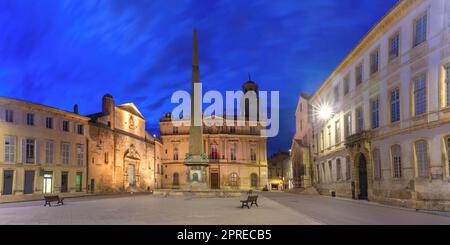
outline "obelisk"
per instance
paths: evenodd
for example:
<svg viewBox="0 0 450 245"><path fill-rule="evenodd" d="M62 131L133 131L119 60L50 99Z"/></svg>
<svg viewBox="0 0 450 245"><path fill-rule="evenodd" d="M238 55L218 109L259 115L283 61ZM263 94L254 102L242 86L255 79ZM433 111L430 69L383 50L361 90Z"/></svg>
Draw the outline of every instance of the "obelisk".
<svg viewBox="0 0 450 245"><path fill-rule="evenodd" d="M202 98L202 92L200 76L197 40L197 32L194 28L193 35L193 50L191 92L191 111L190 120L189 143L189 151L185 158L186 172L186 180L185 189L192 190L201 190L208 189L207 180L206 169L208 165L208 160L203 151L203 127Z"/></svg>

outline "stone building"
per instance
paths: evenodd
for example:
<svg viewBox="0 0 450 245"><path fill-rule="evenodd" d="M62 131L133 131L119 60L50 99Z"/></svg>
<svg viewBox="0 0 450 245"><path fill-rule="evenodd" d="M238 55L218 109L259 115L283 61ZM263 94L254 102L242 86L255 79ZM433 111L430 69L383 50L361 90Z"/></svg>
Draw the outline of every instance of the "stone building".
<svg viewBox="0 0 450 245"><path fill-rule="evenodd" d="M0 201L33 199L44 194L54 193L64 196L83 195L86 191L86 172L88 136L87 128L89 118L78 115L78 107L74 106L74 112L69 112L38 104L4 97L0 97L0 182Z"/></svg>
<svg viewBox="0 0 450 245"><path fill-rule="evenodd" d="M295 188L308 188L312 186L312 172L310 155L310 149L309 145L312 140L312 131L311 127L312 113L313 110L311 104L309 103L310 95L302 93L298 102L295 114L296 120L296 130L291 146L290 151L290 155L292 164L293 172L293 183Z"/></svg>
<svg viewBox="0 0 450 245"><path fill-rule="evenodd" d="M268 160L268 166L269 190L286 190L294 188L294 178L293 173L292 162L290 158L290 154L287 152L277 152L271 156Z"/></svg>
<svg viewBox="0 0 450 245"><path fill-rule="evenodd" d="M209 188L214 189L261 189L267 185L267 159L266 138L260 136L260 126L249 126L249 122L244 120L245 126L210 126L204 125L203 130L203 152L208 154L207 180ZM162 167L161 172L163 176L162 183L162 188L179 188L184 185L186 180L185 163L185 157L188 152L189 144L189 126L174 127L172 123L172 116L168 112L160 121L160 133L163 146L162 159ZM217 116L210 120L221 121L225 125L225 118ZM189 123L189 118L185 120Z"/></svg>
<svg viewBox="0 0 450 245"><path fill-rule="evenodd" d="M116 105L112 96L106 93L102 100L102 112L87 116L90 118L88 134L90 140L89 149L88 176L89 192L130 191L149 191L154 189L160 187L160 177L162 170L160 162L161 150L161 143L154 137L149 135L145 128L145 119L133 103L129 103L120 105Z"/></svg>
<svg viewBox="0 0 450 245"><path fill-rule="evenodd" d="M357 198L421 209L450 210L450 111L450 0L404 0L398 2L370 31L338 66L311 97L310 102L316 111L313 116L312 129L314 140L311 144L313 153L314 186L323 194Z"/></svg>

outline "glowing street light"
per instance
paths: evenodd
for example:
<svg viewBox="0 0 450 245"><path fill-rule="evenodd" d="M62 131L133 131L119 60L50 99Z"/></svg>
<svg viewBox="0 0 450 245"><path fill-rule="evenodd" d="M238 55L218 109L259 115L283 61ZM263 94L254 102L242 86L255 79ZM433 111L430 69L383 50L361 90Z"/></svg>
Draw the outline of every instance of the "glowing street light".
<svg viewBox="0 0 450 245"><path fill-rule="evenodd" d="M323 120L327 120L332 116L333 112L330 106L326 104L319 106L318 110L318 114L319 118Z"/></svg>

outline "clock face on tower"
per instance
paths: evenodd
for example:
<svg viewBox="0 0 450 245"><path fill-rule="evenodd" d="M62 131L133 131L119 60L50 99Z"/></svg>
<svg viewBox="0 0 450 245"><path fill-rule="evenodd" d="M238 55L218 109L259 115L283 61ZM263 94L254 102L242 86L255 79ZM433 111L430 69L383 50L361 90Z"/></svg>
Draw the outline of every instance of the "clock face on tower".
<svg viewBox="0 0 450 245"><path fill-rule="evenodd" d="M134 120L134 118L131 114L128 122L130 130L131 129L135 129L136 128Z"/></svg>

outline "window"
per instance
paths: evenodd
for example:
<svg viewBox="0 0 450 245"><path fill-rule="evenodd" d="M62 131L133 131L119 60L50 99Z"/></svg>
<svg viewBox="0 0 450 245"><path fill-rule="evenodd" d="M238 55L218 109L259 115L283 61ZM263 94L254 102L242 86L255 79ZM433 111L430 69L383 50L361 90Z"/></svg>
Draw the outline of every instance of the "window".
<svg viewBox="0 0 450 245"><path fill-rule="evenodd" d="M53 127L53 118L49 117L46 117L46 128L48 129L52 129Z"/></svg>
<svg viewBox="0 0 450 245"><path fill-rule="evenodd" d="M13 110L6 110L5 112L5 116L6 122L12 123L13 122L14 122L13 114Z"/></svg>
<svg viewBox="0 0 450 245"><path fill-rule="evenodd" d="M378 149L374 149L373 151L374 169L374 179L378 180L379 179L381 178L381 166L380 151Z"/></svg>
<svg viewBox="0 0 450 245"><path fill-rule="evenodd" d="M339 86L335 86L334 89L334 101L337 102L339 101Z"/></svg>
<svg viewBox="0 0 450 245"><path fill-rule="evenodd" d="M324 133L322 129L320 134L321 134L320 150L323 151L324 151L325 146L324 141Z"/></svg>
<svg viewBox="0 0 450 245"><path fill-rule="evenodd" d="M76 152L77 156L77 165L79 166L83 166L84 162L84 152L83 145L79 144L77 144L77 150L76 148L77 154Z"/></svg>
<svg viewBox="0 0 450 245"><path fill-rule="evenodd" d="M414 81L414 111L416 116L424 114L426 111L427 104L426 85L426 76L424 75L419 77Z"/></svg>
<svg viewBox="0 0 450 245"><path fill-rule="evenodd" d="M358 132L362 132L364 130L364 126L363 113L362 107L360 107L356 109L356 123L357 121L356 130Z"/></svg>
<svg viewBox="0 0 450 245"><path fill-rule="evenodd" d="M428 177L429 173L428 153L427 152L427 141L423 140L422 140L415 142L415 149L416 163L418 174L419 177L426 178Z"/></svg>
<svg viewBox="0 0 450 245"><path fill-rule="evenodd" d="M179 158L179 151L177 147L175 147L173 151L173 160L178 160Z"/></svg>
<svg viewBox="0 0 450 245"><path fill-rule="evenodd" d="M33 126L34 124L34 114L30 113L27 113L26 120L27 125Z"/></svg>
<svg viewBox="0 0 450 245"><path fill-rule="evenodd" d="M371 52L370 59L370 70L371 74L377 73L379 69L379 51L377 48L377 50L372 53Z"/></svg>
<svg viewBox="0 0 450 245"><path fill-rule="evenodd" d="M450 176L450 137L447 137L446 140L447 157L447 164L448 172L448 176Z"/></svg>
<svg viewBox="0 0 450 245"><path fill-rule="evenodd" d="M82 174L81 172L77 172L76 175L75 182L76 192L81 192L82 190Z"/></svg>
<svg viewBox="0 0 450 245"><path fill-rule="evenodd" d="M66 132L69 132L69 121L65 121L65 119L62 123L62 130Z"/></svg>
<svg viewBox="0 0 450 245"><path fill-rule="evenodd" d="M234 172L235 173L231 173L230 176L230 185L233 186L238 186L238 174Z"/></svg>
<svg viewBox="0 0 450 245"><path fill-rule="evenodd" d="M62 143L61 146L61 155L62 163L67 165L68 163L69 165L69 153L70 147L69 143Z"/></svg>
<svg viewBox="0 0 450 245"><path fill-rule="evenodd" d="M352 119L351 114L349 111L344 117L344 136L347 137L351 135L352 133L352 128L351 130L352 124Z"/></svg>
<svg viewBox="0 0 450 245"><path fill-rule="evenodd" d="M173 134L178 134L178 127L173 127Z"/></svg>
<svg viewBox="0 0 450 245"><path fill-rule="evenodd" d="M390 95L391 111L391 121L392 123L397 122L400 120L400 98L399 89L397 88L393 90L392 90Z"/></svg>
<svg viewBox="0 0 450 245"><path fill-rule="evenodd" d="M300 108L300 112L302 112L302 104L301 102L299 106Z"/></svg>
<svg viewBox="0 0 450 245"><path fill-rule="evenodd" d="M326 175L325 162L322 162L321 166L322 170L322 180L325 184L326 180Z"/></svg>
<svg viewBox="0 0 450 245"><path fill-rule="evenodd" d="M371 101L371 106L372 124L372 129L380 128L379 127L379 98L377 98Z"/></svg>
<svg viewBox="0 0 450 245"><path fill-rule="evenodd" d="M252 135L256 134L256 127L255 126L251 126L250 129L250 134L252 134Z"/></svg>
<svg viewBox="0 0 450 245"><path fill-rule="evenodd" d="M253 146L251 149L250 147L250 155L251 161L256 161L256 150Z"/></svg>
<svg viewBox="0 0 450 245"><path fill-rule="evenodd" d="M83 135L84 133L84 125L79 125L81 124L77 125L77 132L79 135Z"/></svg>
<svg viewBox="0 0 450 245"><path fill-rule="evenodd" d="M344 95L347 95L349 93L350 85L350 77L348 74L344 79Z"/></svg>
<svg viewBox="0 0 450 245"><path fill-rule="evenodd" d="M233 161L237 160L236 159L236 146L232 145L230 149L230 159Z"/></svg>
<svg viewBox="0 0 450 245"><path fill-rule="evenodd" d="M217 160L219 159L219 155L218 151L217 146L218 145L214 144L212 145L211 146L211 151L210 158L213 160Z"/></svg>
<svg viewBox="0 0 450 245"><path fill-rule="evenodd" d="M11 136L5 136L4 141L5 146L4 151L5 154L4 157L6 163L14 163L15 161L15 154L16 148L15 137Z"/></svg>
<svg viewBox="0 0 450 245"><path fill-rule="evenodd" d="M303 124L301 119L300 121L300 131L304 130L303 129Z"/></svg>
<svg viewBox="0 0 450 245"><path fill-rule="evenodd" d="M360 85L362 83L363 79L363 63L359 64L355 69L355 78L356 86Z"/></svg>
<svg viewBox="0 0 450 245"><path fill-rule="evenodd" d="M333 182L333 178L332 173L333 172L332 169L332 161L328 161L328 165L330 178L330 182Z"/></svg>
<svg viewBox="0 0 450 245"><path fill-rule="evenodd" d="M398 33L389 39L389 59L392 60L398 57L399 55L399 50L400 36Z"/></svg>
<svg viewBox="0 0 450 245"><path fill-rule="evenodd" d="M236 128L234 127L230 127L229 130L230 133L232 134L236 133Z"/></svg>
<svg viewBox="0 0 450 245"><path fill-rule="evenodd" d="M25 142L25 147L26 163L32 164L35 163L35 140L33 139L26 139Z"/></svg>
<svg viewBox="0 0 450 245"><path fill-rule="evenodd" d="M346 156L346 179L349 180L351 179L352 173L352 167L351 160L350 156Z"/></svg>
<svg viewBox="0 0 450 245"><path fill-rule="evenodd" d="M427 37L427 16L426 14L422 16L415 20L414 25L414 47L415 47L426 41Z"/></svg>
<svg viewBox="0 0 450 245"><path fill-rule="evenodd" d="M258 179L258 177L256 173L252 173L250 177L251 181L251 187L257 187Z"/></svg>
<svg viewBox="0 0 450 245"><path fill-rule="evenodd" d="M107 164L109 163L109 154L110 153L106 152L104 154L104 163Z"/></svg>
<svg viewBox="0 0 450 245"><path fill-rule="evenodd" d="M45 150L45 162L48 164L52 164L53 162L54 143L53 141L46 141Z"/></svg>
<svg viewBox="0 0 450 245"><path fill-rule="evenodd" d="M43 178L43 193L52 193L53 191L53 176L52 172L45 172Z"/></svg>
<svg viewBox="0 0 450 245"><path fill-rule="evenodd" d="M338 144L339 144L341 140L341 135L340 122L339 120L335 122L335 143Z"/></svg>
<svg viewBox="0 0 450 245"><path fill-rule="evenodd" d="M445 78L446 94L446 106L449 107L450 105L450 65L447 65L445 68L445 74L446 72Z"/></svg>
<svg viewBox="0 0 450 245"><path fill-rule="evenodd" d="M399 145L393 145L391 149L392 158L393 176L395 178L400 178L402 177L402 173L401 154L401 149Z"/></svg>
<svg viewBox="0 0 450 245"><path fill-rule="evenodd" d="M338 159L336 159L336 175L337 181L340 181L342 179L341 168L341 161L338 157Z"/></svg>
<svg viewBox="0 0 450 245"><path fill-rule="evenodd" d="M327 134L328 138L327 136L328 140L327 138L328 142L328 147L331 147L332 146L331 137L331 126L328 126L327 129Z"/></svg>

